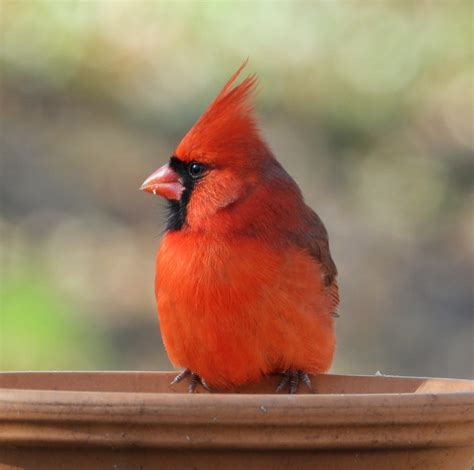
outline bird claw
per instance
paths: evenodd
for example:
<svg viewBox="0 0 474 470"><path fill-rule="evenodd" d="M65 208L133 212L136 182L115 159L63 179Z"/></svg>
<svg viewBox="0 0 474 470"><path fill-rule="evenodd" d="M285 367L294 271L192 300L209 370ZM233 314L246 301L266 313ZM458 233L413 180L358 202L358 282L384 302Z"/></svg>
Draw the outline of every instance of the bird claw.
<svg viewBox="0 0 474 470"><path fill-rule="evenodd" d="M310 378L308 374L301 371L300 372L300 377L309 390L312 390L312 386Z"/></svg>
<svg viewBox="0 0 474 470"><path fill-rule="evenodd" d="M206 381L202 378L200 378L200 382L204 389L205 388L209 393L211 390L209 386Z"/></svg>
<svg viewBox="0 0 474 470"><path fill-rule="evenodd" d="M210 392L210 388L206 381L199 376L188 369L181 372L172 380L170 384L174 385L180 382L185 378L190 377L188 388L188 393L194 393L198 384L201 384L204 389Z"/></svg>
<svg viewBox="0 0 474 470"><path fill-rule="evenodd" d="M176 376L170 383L170 385L174 385L180 382L185 378L191 374L191 371L188 369L186 369L184 370L178 374Z"/></svg>
<svg viewBox="0 0 474 470"><path fill-rule="evenodd" d="M300 370L288 370L280 374L280 375L284 376L276 388L277 393L281 391L286 387L288 387L288 394L294 394L297 392L299 384L301 380L310 390L312 390L310 378L308 374Z"/></svg>

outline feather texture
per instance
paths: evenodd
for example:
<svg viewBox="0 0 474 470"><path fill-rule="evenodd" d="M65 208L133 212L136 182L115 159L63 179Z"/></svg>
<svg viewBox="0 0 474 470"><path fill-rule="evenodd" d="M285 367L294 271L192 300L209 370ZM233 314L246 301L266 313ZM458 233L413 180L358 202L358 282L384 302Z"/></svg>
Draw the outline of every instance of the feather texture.
<svg viewBox="0 0 474 470"><path fill-rule="evenodd" d="M289 369L302 370L309 373L326 372L331 364L335 347L333 317L339 303L336 267L330 254L327 232L320 218L307 206L297 185L275 158L258 131L253 104L256 78L253 74L234 87L235 82L244 67L245 62L231 78L175 150L173 158L183 163L184 167L195 161L206 163L209 172L192 183L186 202L185 218L177 230L168 230L161 243L156 262L156 293L161 329L166 349L173 364L190 369L204 378L209 385L216 388L230 388L271 373Z"/></svg>

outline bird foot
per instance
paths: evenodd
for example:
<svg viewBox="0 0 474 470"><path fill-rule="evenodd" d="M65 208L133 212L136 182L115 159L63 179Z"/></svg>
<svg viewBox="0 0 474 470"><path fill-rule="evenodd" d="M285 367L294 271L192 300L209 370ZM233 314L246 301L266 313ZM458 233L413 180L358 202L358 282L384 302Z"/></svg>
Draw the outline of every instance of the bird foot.
<svg viewBox="0 0 474 470"><path fill-rule="evenodd" d="M201 377L190 370L186 369L181 372L174 378L170 384L172 385L176 384L180 382L189 376L188 393L194 393L198 384L199 384L208 391L210 391L210 388L206 382Z"/></svg>
<svg viewBox="0 0 474 470"><path fill-rule="evenodd" d="M308 389L312 390L311 381L309 375L303 371L299 370L288 370L281 373L282 378L279 384L276 389L277 393L287 387L289 394L294 394L297 392L299 384L302 381L308 388Z"/></svg>

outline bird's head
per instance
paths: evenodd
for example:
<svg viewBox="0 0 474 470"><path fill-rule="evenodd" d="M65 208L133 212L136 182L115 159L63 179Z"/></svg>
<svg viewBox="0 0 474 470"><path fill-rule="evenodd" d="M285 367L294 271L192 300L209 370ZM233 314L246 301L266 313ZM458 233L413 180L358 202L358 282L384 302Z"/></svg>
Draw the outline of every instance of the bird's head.
<svg viewBox="0 0 474 470"><path fill-rule="evenodd" d="M254 114L253 101L256 83L255 75L247 76L238 86L232 86L246 64L246 61L228 81L221 91L181 141L168 162L149 176L142 185L141 190L165 197L169 201L171 212L168 228L177 230L185 224L192 225L243 198L257 184L269 160L273 160L272 153L260 135Z"/></svg>

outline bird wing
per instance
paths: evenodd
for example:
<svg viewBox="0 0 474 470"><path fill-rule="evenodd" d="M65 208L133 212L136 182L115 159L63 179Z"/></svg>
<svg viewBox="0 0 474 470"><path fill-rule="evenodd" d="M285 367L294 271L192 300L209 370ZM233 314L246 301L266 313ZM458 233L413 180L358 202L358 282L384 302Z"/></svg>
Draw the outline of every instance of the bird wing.
<svg viewBox="0 0 474 470"><path fill-rule="evenodd" d="M307 207L307 221L305 233L301 235L298 244L309 250L310 255L320 263L323 273L323 279L329 295L332 301L333 311L333 316L338 316L337 309L340 301L338 285L336 277L338 273L336 266L331 256L329 246L328 235L323 223L317 214L311 208Z"/></svg>
<svg viewBox="0 0 474 470"><path fill-rule="evenodd" d="M317 214L304 202L301 192L295 182L276 160L270 169L265 184L261 185L248 201L246 206L248 213L252 214L249 233L268 233L273 243L275 235L280 239L293 244L308 251L310 255L321 265L323 281L332 302L332 309L334 316L338 316L337 309L339 302L338 284L336 279L337 269L330 253L328 235L325 226ZM260 215L263 206L265 214L270 214L271 224L267 218ZM267 229L273 225L273 232ZM261 227L255 229L256 225Z"/></svg>

